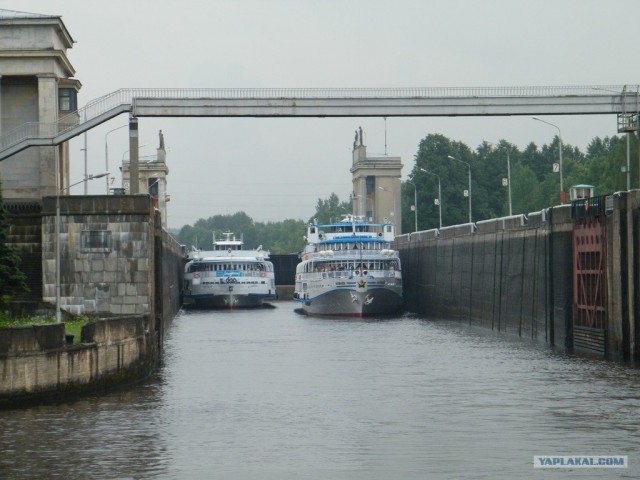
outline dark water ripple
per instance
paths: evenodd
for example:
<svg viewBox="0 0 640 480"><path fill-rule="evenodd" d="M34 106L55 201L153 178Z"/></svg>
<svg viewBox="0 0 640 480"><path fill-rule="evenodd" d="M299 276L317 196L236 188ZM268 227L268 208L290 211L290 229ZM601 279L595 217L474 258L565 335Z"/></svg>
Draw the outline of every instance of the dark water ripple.
<svg viewBox="0 0 640 480"><path fill-rule="evenodd" d="M297 315L291 302L280 302L275 309L229 312L194 311L180 314L169 333L161 369L152 380L131 389L68 403L0 413L0 479L74 479L79 478L130 479L270 479L577 478L640 478L640 377L637 368L555 353L547 349L447 320L426 320L407 315L391 319L357 320L321 319ZM534 470L533 455L629 455L629 469Z"/></svg>

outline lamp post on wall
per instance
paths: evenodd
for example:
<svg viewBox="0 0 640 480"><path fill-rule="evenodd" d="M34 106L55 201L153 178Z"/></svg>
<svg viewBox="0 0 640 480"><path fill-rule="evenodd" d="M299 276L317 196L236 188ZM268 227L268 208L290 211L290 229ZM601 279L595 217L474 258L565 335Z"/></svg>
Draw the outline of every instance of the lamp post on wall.
<svg viewBox="0 0 640 480"><path fill-rule="evenodd" d="M113 132L128 126L128 124L126 124L115 128L109 131L105 134L105 171L109 171L108 149L108 135ZM108 196L109 190L109 179L107 176L106 181L106 193Z"/></svg>
<svg viewBox="0 0 640 480"><path fill-rule="evenodd" d="M418 212L417 195L417 191L415 183L414 183L409 180L406 182L414 186L414 232L418 232Z"/></svg>
<svg viewBox="0 0 640 480"><path fill-rule="evenodd" d="M511 180L510 157L510 153L508 147L507 149L507 165L508 169L507 174L508 172L507 180L508 194L509 212L509 216L512 216L512 205L511 184ZM485 142L489 144L494 145L492 142L489 142L485 140Z"/></svg>
<svg viewBox="0 0 640 480"><path fill-rule="evenodd" d="M541 122L551 126L558 130L559 146L559 162L560 184L560 202L562 206L565 202L565 195L563 187L563 156L562 152L563 146L561 132L560 128L556 125L547 121L546 121L534 116L533 119Z"/></svg>
<svg viewBox="0 0 640 480"><path fill-rule="evenodd" d="M380 185L379 189L386 192L389 192L392 194L393 200L393 210L391 213L391 214L394 218L394 224L396 221L396 201L394 192L390 192L387 187L381 187Z"/></svg>
<svg viewBox="0 0 640 480"><path fill-rule="evenodd" d="M367 197L362 195L356 194L355 197L359 198L363 203L364 201L364 207L361 208L362 211L358 213L364 213L363 215L359 215L368 220L371 219L372 222L375 215L374 208L374 203L373 199ZM369 212L367 209L371 200L372 209L371 212L372 216L370 217L366 214Z"/></svg>
<svg viewBox="0 0 640 480"><path fill-rule="evenodd" d="M439 218L439 227L441 230L442 226L442 219L441 198L441 185L440 176L434 173L419 167L418 169L423 172L428 174L433 175L438 178L438 196Z"/></svg>
<svg viewBox="0 0 640 480"><path fill-rule="evenodd" d="M470 164L467 162L456 158L448 154L448 158L462 163L466 164L468 168L468 194L469 202L468 200L469 206L469 222L473 230L472 213L472 203L471 180L471 171Z"/></svg>
<svg viewBox="0 0 640 480"><path fill-rule="evenodd" d="M56 323L61 323L61 310L60 305L61 291L60 293L61 285L60 277L61 263L60 232L60 194L74 186L87 181L108 176L110 172L107 171L96 175L89 175L84 179L68 186L62 189L57 188L56 201L55 233L56 241L56 256L55 260L56 276L55 282L56 292L56 311L55 315L56 319Z"/></svg>
<svg viewBox="0 0 640 480"><path fill-rule="evenodd" d="M512 201L511 182L511 178L510 159L510 155L508 147L507 150L507 157L508 175L507 180L508 184L508 188L509 210L509 216L512 216Z"/></svg>

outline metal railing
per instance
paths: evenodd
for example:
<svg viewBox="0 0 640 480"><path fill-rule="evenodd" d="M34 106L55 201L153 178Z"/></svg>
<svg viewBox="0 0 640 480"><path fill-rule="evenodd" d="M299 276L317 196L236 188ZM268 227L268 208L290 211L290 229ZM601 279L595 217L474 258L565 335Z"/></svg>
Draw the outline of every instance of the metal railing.
<svg viewBox="0 0 640 480"><path fill-rule="evenodd" d="M590 217L598 217L605 214L605 203L606 196L598 196L594 197L575 200L571 201L571 217L574 219L578 219Z"/></svg>
<svg viewBox="0 0 640 480"><path fill-rule="evenodd" d="M379 99L461 98L538 97L591 96L610 96L619 91L623 103L627 101L626 97L637 97L636 92L640 91L640 85L607 86L526 86L514 87L510 86L498 87L412 87L390 88L193 88L186 89L176 88L140 88L120 89L91 101L84 107L60 118L57 122L49 123L30 122L3 133L0 137L0 152L31 139L52 139L103 115L115 109L124 107L129 111L135 110L136 99L282 99Z"/></svg>

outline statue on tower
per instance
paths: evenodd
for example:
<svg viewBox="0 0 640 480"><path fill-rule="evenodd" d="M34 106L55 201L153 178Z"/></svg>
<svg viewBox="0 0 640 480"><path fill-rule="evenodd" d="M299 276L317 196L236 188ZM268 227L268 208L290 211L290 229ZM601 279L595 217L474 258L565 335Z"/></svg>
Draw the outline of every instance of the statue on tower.
<svg viewBox="0 0 640 480"><path fill-rule="evenodd" d="M164 150L165 148L164 137L162 131L163 130L159 130L159 149L160 149Z"/></svg>

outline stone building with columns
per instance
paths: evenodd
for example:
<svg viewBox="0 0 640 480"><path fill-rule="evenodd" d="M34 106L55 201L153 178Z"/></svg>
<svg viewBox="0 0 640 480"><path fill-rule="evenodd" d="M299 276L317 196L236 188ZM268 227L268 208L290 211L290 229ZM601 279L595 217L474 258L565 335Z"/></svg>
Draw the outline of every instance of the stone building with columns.
<svg viewBox="0 0 640 480"><path fill-rule="evenodd" d="M7 209L9 228L6 242L14 247L21 259L20 269L26 275L29 291L20 293L13 298L15 311L52 313L53 308L57 317L71 315L147 315L152 320L148 328L157 331L172 318L179 307L184 251L162 228L166 215L159 215L158 198L162 198L162 209L166 200L165 187L167 169L165 159L164 139L161 135L158 156L142 178L145 188L121 195L69 195L69 148L67 142L56 146L31 146L0 161L0 172L4 205ZM77 95L81 86L66 53L75 43L60 17L0 9L0 135L23 137L35 132L44 137L54 137L61 130L79 122Z"/></svg>
<svg viewBox="0 0 640 480"><path fill-rule="evenodd" d="M75 44L60 16L36 14L0 9L0 135L17 128L55 129L56 120L77 111L77 94L82 84L74 77L75 71L66 53ZM56 195L57 185L62 189L69 185L69 158L68 143L57 146L29 148L5 160L0 163L0 175L5 199L38 200L47 195Z"/></svg>
<svg viewBox="0 0 640 480"><path fill-rule="evenodd" d="M368 155L362 128L358 129L353 144L353 161L351 169L353 186L353 213L358 216L364 216L370 221L376 223L382 223L386 220L396 225L396 234L401 234L401 172L403 167L400 157L395 157L384 155Z"/></svg>
<svg viewBox="0 0 640 480"><path fill-rule="evenodd" d="M167 192L167 177L169 170L166 161L166 153L164 135L160 129L159 134L159 140L155 155L150 158L141 158L138 164L138 193L148 193L152 200L155 209L161 213L162 228L167 229L167 204L170 200L170 196ZM124 195L131 195L131 161L123 161L121 169L123 186L121 190Z"/></svg>

